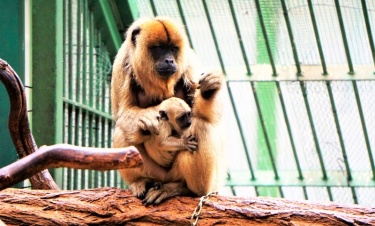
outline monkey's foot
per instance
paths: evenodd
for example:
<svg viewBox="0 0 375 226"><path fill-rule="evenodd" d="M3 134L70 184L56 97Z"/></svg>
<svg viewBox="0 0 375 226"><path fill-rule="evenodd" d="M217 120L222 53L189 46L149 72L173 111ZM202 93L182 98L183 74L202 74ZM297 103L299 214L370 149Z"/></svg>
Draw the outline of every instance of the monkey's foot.
<svg viewBox="0 0 375 226"><path fill-rule="evenodd" d="M149 178L143 178L135 182L133 182L130 186L130 190L132 191L133 195L142 200L146 197L147 192L152 188L156 190L159 187L161 187L161 183L156 182Z"/></svg>
<svg viewBox="0 0 375 226"><path fill-rule="evenodd" d="M153 188L149 189L146 196L143 200L142 203L147 206L147 205L154 204L152 205L157 205L169 198L176 196L183 195L192 195L192 192L188 189L184 183L180 182L173 182L171 183L161 184L160 183L161 187L154 186Z"/></svg>

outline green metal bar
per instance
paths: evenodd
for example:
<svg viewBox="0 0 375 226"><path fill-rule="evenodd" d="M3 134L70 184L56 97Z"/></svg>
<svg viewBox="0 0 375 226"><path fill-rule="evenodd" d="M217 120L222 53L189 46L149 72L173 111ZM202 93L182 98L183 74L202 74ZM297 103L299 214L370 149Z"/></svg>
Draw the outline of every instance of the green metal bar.
<svg viewBox="0 0 375 226"><path fill-rule="evenodd" d="M241 36L241 32L239 27L238 22L234 8L232 0L228 0L228 1L230 8L231 13L235 27L237 36L240 46L244 62L246 67L247 73L247 75L251 75L252 74L247 56L244 46L244 44Z"/></svg>
<svg viewBox="0 0 375 226"><path fill-rule="evenodd" d="M75 116L74 133L74 145L80 146L79 145L79 141L81 136L80 131L80 109L78 108L74 108ZM77 190L79 189L78 184L78 171L79 170L75 169L73 170L74 174L73 190Z"/></svg>
<svg viewBox="0 0 375 226"><path fill-rule="evenodd" d="M88 143L90 147L94 147L93 124L93 115L95 114L89 114L88 117ZM93 188L95 187L94 183L93 172L91 169L88 174L88 186L89 188Z"/></svg>
<svg viewBox="0 0 375 226"><path fill-rule="evenodd" d="M150 0L150 4L152 9L152 11L154 15L154 16L158 16L155 4L153 0Z"/></svg>
<svg viewBox="0 0 375 226"><path fill-rule="evenodd" d="M33 25L31 37L32 37L32 52L33 84L38 84L33 86L33 99L38 101L32 101L33 116L32 119L33 133L36 143L50 145L63 142L63 104L62 100L63 96L64 68L63 37L63 19L64 1L37 0L32 2L32 17ZM41 63L40 59L49 59Z"/></svg>
<svg viewBox="0 0 375 226"><path fill-rule="evenodd" d="M302 186L303 191L305 200L308 200L308 196L306 186Z"/></svg>
<svg viewBox="0 0 375 226"><path fill-rule="evenodd" d="M373 62L375 66L375 47L374 40L372 34L371 26L366 3L366 0L361 0L361 2L364 18L367 32L369 43L371 50L371 51L373 58Z"/></svg>
<svg viewBox="0 0 375 226"><path fill-rule="evenodd" d="M251 176L251 180L256 180L253 167L251 161L248 149L247 140L244 135L244 131L243 130L241 122L240 124L240 119L238 114L234 100L234 99L230 86L230 81L227 81L227 87L231 102L231 104L233 107L234 115L235 113L236 122L238 126L240 133L243 146L243 147L245 151L246 159L250 170Z"/></svg>
<svg viewBox="0 0 375 226"><path fill-rule="evenodd" d="M202 0L202 1L204 8L207 20L208 20L209 25L211 33L214 43L217 54L221 67L223 73L226 74L225 67L221 54L221 52L218 43L217 39L212 22L209 12L208 6L207 5L206 0Z"/></svg>
<svg viewBox="0 0 375 226"><path fill-rule="evenodd" d="M80 102L81 92L81 86L82 88L81 79L81 60L82 56L81 49L82 48L81 43L81 21L82 1L78 1L77 3L76 22L77 29L76 38L76 63L75 61L76 69L76 73L75 77L76 87L74 95L75 95L75 100L78 102Z"/></svg>
<svg viewBox="0 0 375 226"><path fill-rule="evenodd" d="M286 0L281 0L282 7L285 20L289 37L292 49L293 55L295 62L297 70L297 76L302 76L301 66L299 60L298 56L297 49L295 42L291 25L289 18L287 7L285 1Z"/></svg>
<svg viewBox="0 0 375 226"><path fill-rule="evenodd" d="M344 140L342 134L341 128L339 120L336 106L330 81L326 81L326 84L328 92L331 105L332 111L334 118L336 129L338 136L343 156L343 160L344 160L347 177L348 183L352 180L352 176L349 163L348 161L348 157L346 151Z"/></svg>
<svg viewBox="0 0 375 226"><path fill-rule="evenodd" d="M99 127L99 118L100 118L99 116L95 116L95 124L94 131L95 135L93 136L95 136L94 141L95 139L95 147L100 147L99 144L99 132L100 134ZM95 187L102 187L100 183L99 182L99 173L98 171L94 171L94 177L95 183Z"/></svg>
<svg viewBox="0 0 375 226"><path fill-rule="evenodd" d="M280 81L276 81L276 84L280 102L281 104L282 109L285 123L286 123L286 125L290 142L295 160L298 173L299 176L297 177L301 180L303 180L304 179L301 167L299 161L297 152L294 141L289 120L286 109L286 105L285 104L284 99L280 85Z"/></svg>
<svg viewBox="0 0 375 226"><path fill-rule="evenodd" d="M354 187L351 187L352 194L353 198L354 204L359 204L358 201L358 199L356 191Z"/></svg>
<svg viewBox="0 0 375 226"><path fill-rule="evenodd" d="M308 2L309 10L312 23L316 41L320 57L323 71L322 75L328 75L327 68L324 55L320 37L318 28L313 7L312 0L307 0Z"/></svg>
<svg viewBox="0 0 375 226"><path fill-rule="evenodd" d="M108 1L109 0L99 0L99 4L102 11L111 36L114 46L117 49L119 49L122 43L122 40L115 21L110 5Z"/></svg>
<svg viewBox="0 0 375 226"><path fill-rule="evenodd" d="M328 186L326 187L329 198L330 201L334 201L332 193L331 187Z"/></svg>
<svg viewBox="0 0 375 226"><path fill-rule="evenodd" d="M285 197L284 193L282 189L282 186L278 186L279 193L281 198L284 198Z"/></svg>
<svg viewBox="0 0 375 226"><path fill-rule="evenodd" d="M88 93L89 99L88 103L90 107L93 107L93 99L94 93L93 95L94 83L93 79L94 77L94 71L93 73L94 61L93 57L94 55L94 21L93 14L90 13L89 26L89 91Z"/></svg>
<svg viewBox="0 0 375 226"><path fill-rule="evenodd" d="M356 81L352 81L353 88L355 96L357 106L361 122L361 124L365 141L367 149L370 162L370 165L373 176L372 178L375 182L375 162L372 154L373 152L372 151L370 142L368 134L369 134L367 128L363 111L362 106L361 100L359 94L357 83Z"/></svg>
<svg viewBox="0 0 375 226"><path fill-rule="evenodd" d="M339 0L335 0L335 5L337 13L342 37L345 50L346 57L348 62L349 71L348 73L349 75L353 75L355 74L354 72L353 65L350 53L348 42L346 35L345 27L344 24L342 16L341 9L340 5Z"/></svg>
<svg viewBox="0 0 375 226"><path fill-rule="evenodd" d="M68 108L68 143L69 144L73 144L73 109L74 107L67 104L64 105ZM66 187L68 190L72 183L72 178L71 169L68 168L67 171L67 182Z"/></svg>
<svg viewBox="0 0 375 226"><path fill-rule="evenodd" d="M186 31L189 41L190 47L193 48L193 45L190 33L188 28L187 23L184 12L182 6L181 1L179 0L177 0L177 2L179 13L184 25L185 25Z"/></svg>
<svg viewBox="0 0 375 226"><path fill-rule="evenodd" d="M67 24L68 28L67 27L68 35L68 80L68 98L72 100L73 94L73 56L72 58L73 50L73 42L72 44L73 36L73 28L72 23L73 25L72 18L72 0L68 0L67 2L68 6L68 16L67 20L68 20Z"/></svg>
<svg viewBox="0 0 375 226"><path fill-rule="evenodd" d="M259 0L255 0L256 8L257 8L257 12L259 19L259 23L260 21L261 28L264 38L269 58L273 73L272 76L277 76L277 72L273 58L272 53L271 47L269 41L269 39L267 33L266 28L263 17L262 12L260 5Z"/></svg>
<svg viewBox="0 0 375 226"><path fill-rule="evenodd" d="M83 36L82 47L83 45L82 58L82 96L81 101L85 104L87 104L87 97L86 99L87 91L87 70L86 72L87 66L87 32L88 34L87 29L88 7L87 0L84 0L83 3L83 19L82 17Z"/></svg>
<svg viewBox="0 0 375 226"><path fill-rule="evenodd" d="M63 98L64 103L71 105L69 106L74 106L76 108L84 110L91 112L91 113L107 119L112 120L112 116L110 114L106 114L106 113L100 111L88 106L71 100L66 98Z"/></svg>
<svg viewBox="0 0 375 226"><path fill-rule="evenodd" d="M304 102L308 116L309 122L313 137L317 152L323 176L323 180L327 180L328 178L326 170L324 163L322 154L317 135L314 124L313 118L309 104L307 93L304 83L301 81L299 81L301 90L303 95Z"/></svg>
<svg viewBox="0 0 375 226"><path fill-rule="evenodd" d="M269 155L273 171L274 171L275 180L277 180L280 178L277 170L273 154L270 142L266 128L265 123L257 95L257 91L253 80L250 83L252 88L255 102L258 113L259 118L263 132L263 133L265 140L265 141Z"/></svg>
<svg viewBox="0 0 375 226"><path fill-rule="evenodd" d="M82 116L81 137L81 146L86 147L87 145L86 139L87 131L86 126L87 128L87 123L86 125L88 111L84 110L82 110ZM86 175L87 170L81 170L81 189L85 189L86 188L85 185L87 178L86 179L87 173Z"/></svg>

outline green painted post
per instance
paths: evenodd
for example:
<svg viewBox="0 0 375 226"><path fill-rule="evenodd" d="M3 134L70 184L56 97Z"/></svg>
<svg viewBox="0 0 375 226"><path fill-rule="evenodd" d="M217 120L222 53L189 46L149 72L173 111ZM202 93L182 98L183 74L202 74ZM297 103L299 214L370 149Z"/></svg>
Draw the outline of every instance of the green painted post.
<svg viewBox="0 0 375 226"><path fill-rule="evenodd" d="M13 0L1 0L0 15L0 40L0 58L1 58L8 62L21 78L24 82L24 5L24 1L20 0L15 1ZM10 136L8 126L8 118L10 105L8 93L2 83L0 81L0 135L1 139L0 144L0 168L14 162L18 159L16 150ZM21 187L23 183L21 182L13 187Z"/></svg>
<svg viewBox="0 0 375 226"><path fill-rule="evenodd" d="M63 5L64 1L34 0L32 3L32 21L33 25L32 34L32 44L33 48L32 52L33 84L33 101L32 105L33 113L33 117L32 122L33 126L32 131L37 144L40 145L50 145L63 142L63 69L64 65L63 58ZM55 170L53 174L58 185L62 184L61 170Z"/></svg>
<svg viewBox="0 0 375 226"><path fill-rule="evenodd" d="M277 173L277 166L269 161L270 157L276 159L277 159L276 138L276 109L275 104L276 96L275 94L276 88L274 84L270 82L257 82L256 87L259 105L261 109L258 109L258 112L262 112L263 120L267 122L267 126L263 127L261 122L258 120L257 130L258 138L258 155L257 159L258 165L258 170L272 170ZM276 43L277 38L276 34L279 23L278 18L279 20L277 9L278 2L274 0L270 1L262 1L259 0L255 1L257 8L259 22L257 24L257 48L258 53L257 64L270 64L273 70L273 76L278 75L275 67L274 56L277 50ZM281 196L280 190L275 187L258 187L257 191L259 196L268 196L277 197ZM262 134L267 134L267 138L267 142L263 141L266 139ZM275 178L278 179L279 175L275 172Z"/></svg>

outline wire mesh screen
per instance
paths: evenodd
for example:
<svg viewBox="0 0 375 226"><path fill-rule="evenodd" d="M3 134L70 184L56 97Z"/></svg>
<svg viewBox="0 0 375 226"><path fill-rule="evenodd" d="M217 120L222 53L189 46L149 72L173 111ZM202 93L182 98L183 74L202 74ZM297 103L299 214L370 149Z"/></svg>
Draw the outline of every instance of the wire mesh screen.
<svg viewBox="0 0 375 226"><path fill-rule="evenodd" d="M283 197L294 199L329 200L347 203L356 203L373 206L375 202L375 124L375 86L374 73L375 51L373 38L375 27L375 2L370 0L354 1L324 0L192 0L137 0L140 16L169 16L185 24L191 43L205 69L220 69L227 75L228 94L224 101L226 105L227 137L228 181L224 193L244 196L255 195Z"/></svg>
<svg viewBox="0 0 375 226"><path fill-rule="evenodd" d="M88 7L88 2L85 0L80 1L64 1L64 60L65 64L64 71L64 88L63 92L64 110L64 142L67 143L81 146L98 147L112 147L112 132L113 122L111 117L110 102L110 84L111 62L105 46L101 40L100 33L94 26L94 18ZM103 172L84 170L65 169L61 171L62 183L60 186L64 189L80 189L105 186L123 186L123 183L116 171Z"/></svg>

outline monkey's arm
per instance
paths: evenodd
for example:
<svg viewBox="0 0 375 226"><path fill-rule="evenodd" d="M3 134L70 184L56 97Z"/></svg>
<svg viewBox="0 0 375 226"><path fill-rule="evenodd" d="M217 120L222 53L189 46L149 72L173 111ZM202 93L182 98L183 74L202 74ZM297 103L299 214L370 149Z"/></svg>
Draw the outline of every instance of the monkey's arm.
<svg viewBox="0 0 375 226"><path fill-rule="evenodd" d="M177 138L179 137L170 136L162 140L158 143L159 149L165 151L176 151L187 150L192 151L196 149L198 144L194 136L185 137Z"/></svg>

